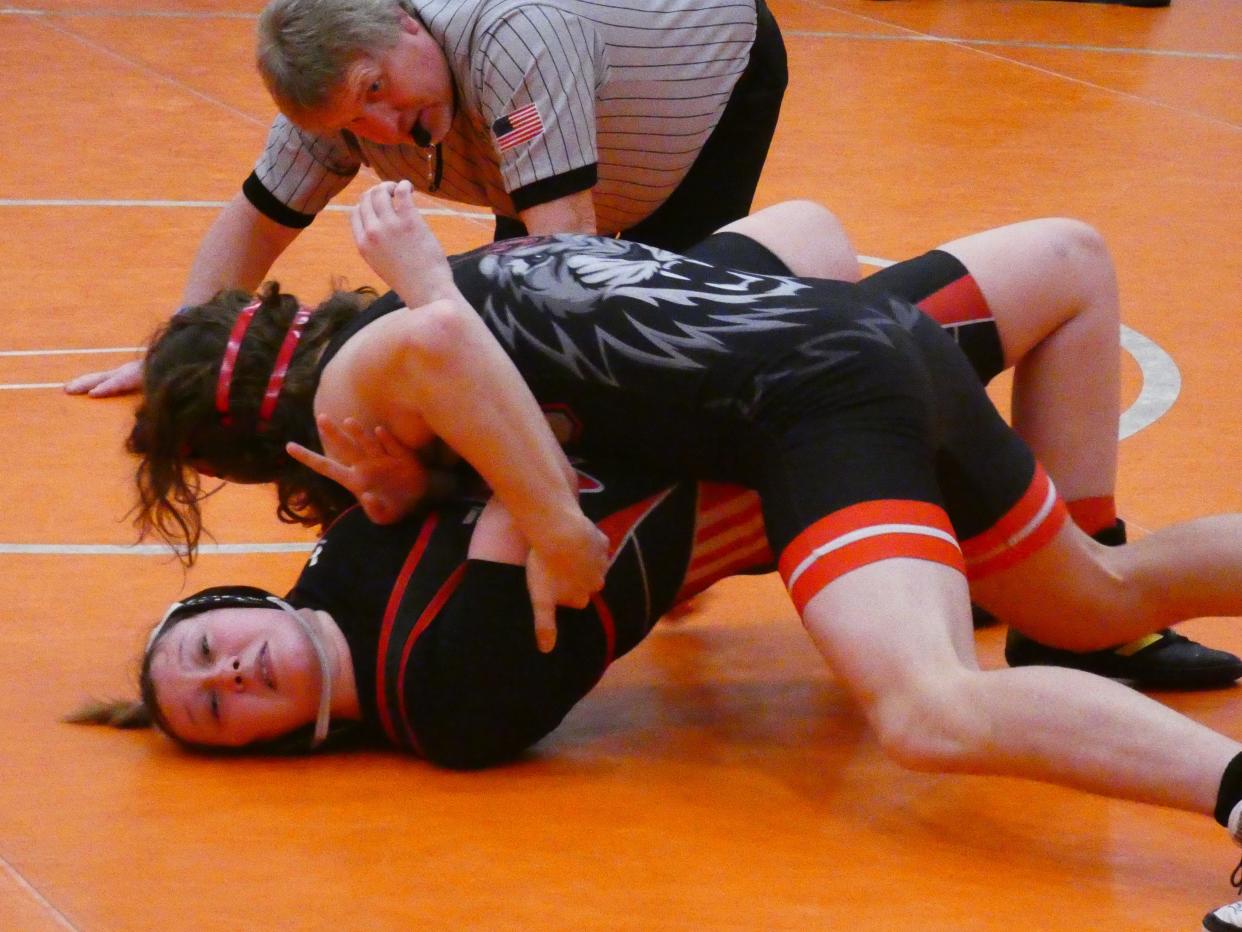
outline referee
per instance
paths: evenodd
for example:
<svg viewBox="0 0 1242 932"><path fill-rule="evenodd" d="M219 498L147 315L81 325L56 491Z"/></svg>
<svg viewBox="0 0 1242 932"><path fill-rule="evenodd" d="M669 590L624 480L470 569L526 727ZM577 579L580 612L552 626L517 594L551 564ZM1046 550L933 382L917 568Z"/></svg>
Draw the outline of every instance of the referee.
<svg viewBox="0 0 1242 932"><path fill-rule="evenodd" d="M785 49L778 26L762 0L271 0L259 19L257 67L280 109L255 168L204 238L190 273L181 303L200 304L224 287L256 288L280 254L365 164L383 180L408 180L426 194L489 208L496 217L495 239L562 232L604 233L680 252L749 211L775 127L788 77ZM109 372L81 376L66 388L101 396L139 389L140 366L134 363ZM827 247L842 278L857 279L855 254L843 233Z"/></svg>

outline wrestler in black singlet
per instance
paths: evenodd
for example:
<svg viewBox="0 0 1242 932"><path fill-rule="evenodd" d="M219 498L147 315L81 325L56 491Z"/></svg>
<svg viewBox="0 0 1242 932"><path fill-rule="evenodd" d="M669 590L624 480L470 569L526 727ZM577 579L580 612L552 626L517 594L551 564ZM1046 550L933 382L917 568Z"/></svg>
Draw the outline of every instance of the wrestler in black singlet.
<svg viewBox="0 0 1242 932"><path fill-rule="evenodd" d="M760 492L769 537L790 586L841 541L870 540L818 567L793 594L799 606L829 581L875 555L877 535L894 545L885 556L917 556L965 569L955 538L961 540L972 570L995 569L997 553L1023 528L1028 551L1048 539L1064 517L1064 509L1027 447L997 415L965 357L934 321L892 293L837 282L742 272L632 243L585 236L555 236L496 243L451 260L457 285L516 364L537 399L572 424L566 448L641 468L737 483ZM333 342L323 362L356 330L400 305L396 296L384 296ZM955 265L950 256L933 253L936 263ZM885 278L901 282L900 267Z"/></svg>
<svg viewBox="0 0 1242 932"><path fill-rule="evenodd" d="M316 547L288 599L294 606L324 609L337 621L349 642L364 725L376 738L450 766L477 767L510 758L550 732L615 659L633 649L681 593L692 559L701 489L692 481L679 484L633 475L607 475L586 468L580 497L585 514L608 533L615 554L603 589L584 610L559 609L557 649L545 655L537 650L523 567L465 558L481 502L463 501L443 504L388 527L371 524L357 507L340 516Z"/></svg>

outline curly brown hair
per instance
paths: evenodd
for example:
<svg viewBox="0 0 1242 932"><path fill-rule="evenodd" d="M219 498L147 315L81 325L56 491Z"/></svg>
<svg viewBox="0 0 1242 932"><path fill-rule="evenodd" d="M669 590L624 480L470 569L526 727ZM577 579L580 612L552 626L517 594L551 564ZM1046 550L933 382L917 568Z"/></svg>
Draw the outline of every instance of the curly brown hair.
<svg viewBox="0 0 1242 932"><path fill-rule="evenodd" d="M193 564L202 531L201 502L213 492L204 489L201 472L236 482L276 484L280 520L307 526L325 526L354 501L346 490L294 461L284 450L288 440L321 451L312 409L319 355L331 338L375 298L375 290L337 291L311 314L292 358L274 411L261 425L257 414L281 345L300 306L296 296L281 293L277 282L268 282L258 293L259 306L241 342L229 387L228 419L216 410L217 385L227 342L241 310L257 298L241 290L222 291L205 304L185 308L158 330L149 343L144 364L144 395L125 448L141 458L135 476L138 496L133 523L143 538L153 532L172 546L187 566Z"/></svg>

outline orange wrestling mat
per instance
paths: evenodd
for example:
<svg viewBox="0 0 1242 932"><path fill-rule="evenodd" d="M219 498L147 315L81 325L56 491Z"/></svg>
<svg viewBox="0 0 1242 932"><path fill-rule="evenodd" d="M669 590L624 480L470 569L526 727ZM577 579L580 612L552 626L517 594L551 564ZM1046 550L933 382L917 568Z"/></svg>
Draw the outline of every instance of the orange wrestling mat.
<svg viewBox="0 0 1242 932"><path fill-rule="evenodd" d="M919 775L887 762L805 637L774 578L733 582L709 594L690 618L661 628L522 762L486 773L454 774L383 752L283 761L198 760L154 735L72 727L57 719L86 695L128 695L145 631L173 597L213 583L250 582L281 590L292 580L309 537L275 522L268 491L228 488L213 501L207 523L234 552L208 552L187 579L167 555L127 550L130 464L120 448L132 401L68 398L57 387L67 377L124 361L175 304L199 237L251 168L273 110L250 64L257 0L36 0L0 6L0 111L9 136L0 165L0 274L5 294L0 380L4 508L0 539L0 930L497 929L1186 930L1231 894L1226 880L1236 852L1210 820L1011 780ZM1147 399L1122 447L1119 507L1136 532L1207 512L1239 509L1239 302L1242 262L1242 17L1236 0L1175 0L1168 10L1033 0L771 0L789 49L793 79L758 204L808 196L832 206L867 257L897 259L969 231L1045 214L1080 217L1103 231L1119 264L1125 323L1146 353L1125 362L1127 401ZM340 210L324 214L273 272L293 292L323 294L332 275L369 282ZM1241 735L1242 690L1162 697L1209 725ZM484 243L491 224L468 208L432 219L450 251ZM1184 631L1213 645L1242 651L1236 618L1188 623ZM984 663L1000 664L1000 631L980 634Z"/></svg>

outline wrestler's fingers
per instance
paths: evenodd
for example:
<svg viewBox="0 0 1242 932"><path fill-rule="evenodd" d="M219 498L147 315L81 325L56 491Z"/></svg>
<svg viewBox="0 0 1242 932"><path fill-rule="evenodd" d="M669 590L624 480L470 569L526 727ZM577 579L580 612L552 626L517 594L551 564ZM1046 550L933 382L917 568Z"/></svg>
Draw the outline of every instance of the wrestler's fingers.
<svg viewBox="0 0 1242 932"><path fill-rule="evenodd" d="M347 488L352 477L352 473L349 468L293 441L286 443L286 451L291 458L317 473Z"/></svg>
<svg viewBox="0 0 1242 932"><path fill-rule="evenodd" d="M359 503L369 520L375 524L380 525L392 523L395 519L393 509L385 498L370 492L363 492L359 497Z"/></svg>
<svg viewBox="0 0 1242 932"><path fill-rule="evenodd" d="M356 241L361 245L363 239L374 231L379 221L376 207L390 202L390 196L385 183L374 187L365 192L359 199L354 209L351 213L351 220L357 218L358 224L354 229Z"/></svg>
<svg viewBox="0 0 1242 932"><path fill-rule="evenodd" d="M373 210L378 221L389 221L395 215L394 204L394 199L397 195L401 183L389 183L387 189L375 191L375 196L373 200ZM407 184L409 182L401 182Z"/></svg>
<svg viewBox="0 0 1242 932"><path fill-rule="evenodd" d="M358 457L357 445L344 426L328 415L319 413L316 417L316 425L325 447L332 449L337 453L336 461L345 466L352 466L352 460ZM348 455L350 462L344 461Z"/></svg>
<svg viewBox="0 0 1242 932"><path fill-rule="evenodd" d="M549 654L555 647L557 638L555 602L536 602L532 595L532 607L534 611L534 623L536 644L540 652Z"/></svg>
<svg viewBox="0 0 1242 932"><path fill-rule="evenodd" d="M402 180L396 184L392 192L392 196L389 202L395 213L399 215L406 215L412 212L417 213L417 209L414 203L413 193L414 189L412 183L408 180Z"/></svg>
<svg viewBox="0 0 1242 932"><path fill-rule="evenodd" d="M356 452L360 452L367 457L374 457L383 453L383 447L375 439L372 432L363 427L359 421L352 417L347 417L342 425L345 433Z"/></svg>
<svg viewBox="0 0 1242 932"><path fill-rule="evenodd" d="M384 425L379 425L374 429L373 436L386 454L394 457L412 455L414 450L403 443Z"/></svg>
<svg viewBox="0 0 1242 932"><path fill-rule="evenodd" d="M529 555L526 568L527 586L533 612L534 630L537 648L544 653L550 652L555 646L557 637L556 622L556 613L557 601L553 581L549 576L543 561L537 551L532 551Z"/></svg>

